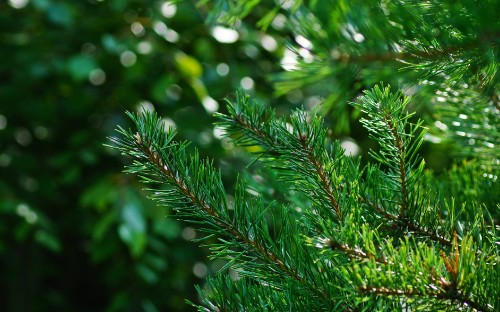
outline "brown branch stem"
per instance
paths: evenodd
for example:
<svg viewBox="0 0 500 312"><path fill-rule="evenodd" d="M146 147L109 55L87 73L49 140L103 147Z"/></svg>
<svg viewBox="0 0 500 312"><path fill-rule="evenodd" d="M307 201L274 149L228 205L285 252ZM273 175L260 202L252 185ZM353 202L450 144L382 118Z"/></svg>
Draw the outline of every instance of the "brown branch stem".
<svg viewBox="0 0 500 312"><path fill-rule="evenodd" d="M385 218L398 224L399 226L404 227L414 232L427 237L434 241L439 243L445 246L450 247L452 246L452 242L438 235L427 230L416 224L410 220L401 219L397 216L386 211L374 203L367 201L360 197L360 202L367 204L370 207Z"/></svg>
<svg viewBox="0 0 500 312"><path fill-rule="evenodd" d="M408 202L408 198L407 183L406 178L407 180L407 174L404 165L405 161L404 152L404 148L402 140L395 127L389 115L386 115L385 118L387 123L394 138L394 142L396 146L397 152L399 170L401 187L401 200L400 209L398 217L400 219L404 219L407 208Z"/></svg>
<svg viewBox="0 0 500 312"><path fill-rule="evenodd" d="M382 54L368 53L361 55L352 55L344 53L332 53L332 60L347 64L352 63L367 63L380 62L403 61L407 61L421 59L434 59L437 57L449 57L466 50L478 48L482 45L487 45L487 43L481 40L460 46L450 46L432 50L428 49L410 52L387 52Z"/></svg>
<svg viewBox="0 0 500 312"><path fill-rule="evenodd" d="M346 244L343 244L334 239L328 239L327 243L326 243L329 248L334 251L335 250L339 250L343 252L351 259L367 259L369 260L374 259L377 263L386 264L387 264L387 260L382 258L378 257L371 253L362 251L360 248L352 248Z"/></svg>
<svg viewBox="0 0 500 312"><path fill-rule="evenodd" d="M298 138L300 144L303 149L307 151L308 160L313 166L321 182L322 186L326 193L328 200L334 211L340 221L343 219L342 212L340 206L335 198L333 191L333 185L324 168L324 164L321 163L315 156L311 148L307 144L306 137L300 134ZM267 143L271 148L277 145L277 142L276 142L264 132L252 126L244 119L239 116L235 116L234 121L242 125L244 128L249 130L256 135L261 139Z"/></svg>
<svg viewBox="0 0 500 312"><path fill-rule="evenodd" d="M419 291L411 290L394 289L383 287L362 286L358 288L360 292L369 294L373 294L387 296L421 297L432 297L440 299L453 301L463 306L467 306L472 308L477 311L488 312L492 311L491 309L476 302L466 297L459 292L442 291L434 292L423 293Z"/></svg>
<svg viewBox="0 0 500 312"><path fill-rule="evenodd" d="M335 212L339 221L343 220L342 212L333 192L333 188L331 180L325 171L324 166L315 156L310 146L307 145L306 137L300 134L298 139L303 149L307 150L308 159L315 169L328 198L329 202L331 206Z"/></svg>

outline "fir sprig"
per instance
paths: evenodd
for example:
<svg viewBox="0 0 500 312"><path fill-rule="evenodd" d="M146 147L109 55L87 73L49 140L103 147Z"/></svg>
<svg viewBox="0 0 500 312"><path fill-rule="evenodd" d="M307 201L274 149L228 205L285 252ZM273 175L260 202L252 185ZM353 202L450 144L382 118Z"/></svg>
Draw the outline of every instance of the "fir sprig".
<svg viewBox="0 0 500 312"><path fill-rule="evenodd" d="M196 151L191 155L186 154L187 143L174 141L174 131L165 131L164 123L153 113L129 114L136 125L137 131L118 129L121 138L111 138L115 148L134 158L134 163L127 167L128 172L140 175L145 183L153 183L153 198L162 204L175 208L180 217L198 224L209 237L216 236L218 241L209 243L214 258L227 260L226 268L236 270L241 279L235 282L220 274L208 282L213 291L199 291L204 303L199 309L211 311L251 310L255 307L284 310L310 309L352 311L357 310L442 309L492 311L499 306L499 290L495 287L486 287L500 278L497 231L487 214L475 213L471 216L464 214L466 202L456 208L451 198L430 200L434 186L423 187L428 179L437 179L424 171L418 152L424 133L421 122L410 123L411 113L406 112L409 98L384 88L377 87L365 94L356 105L366 116L362 122L380 146L380 151L371 153L377 163L361 168L359 160L348 157L337 142L329 142L322 118L298 110L287 118L278 118L273 110L264 107L239 92L234 103L229 103L227 115L217 114L221 121L218 125L236 144L261 147L256 156L271 170L276 171L291 189L304 195L295 201L296 209L285 202L266 206L260 198L249 195L243 180L237 183L233 202L228 201L219 173L210 162L201 160Z"/></svg>
<svg viewBox="0 0 500 312"><path fill-rule="evenodd" d="M375 174L384 175L387 179L373 184L373 189L361 193L357 190L362 172L357 162L344 156L339 144L334 143L328 148L327 137L320 118L316 116L309 116L303 112L297 112L290 117L290 121L276 118L274 111L266 108L239 92L235 102L228 105L229 115L217 115L223 121L218 124L237 144L245 146L256 145L261 147L258 157L265 160L274 167L280 168L284 179L292 182L292 187L311 199L319 208L318 213L330 218L328 212L335 211L335 219L339 220L341 208L349 212L349 206L364 203L384 219L407 231L415 232L451 247L451 241L433 231L425 229L411 219L419 210L422 199L416 183L423 170L423 163L417 164L418 159L416 152L422 141L424 133L420 127L421 121L416 125L412 125L409 133L404 132L408 126L408 120L412 115L403 111L410 98L403 98L398 94L391 94L388 86L383 91L377 87L361 101L367 101L365 111L369 109L377 112L368 115L371 120L363 120L367 124L382 127L379 134L386 136L380 139L387 151L381 156L376 156L381 163L388 165L392 172L386 173L373 167L368 167L368 174L375 182ZM377 110L373 101L382 101L387 107L384 115ZM383 202L378 201L380 189L389 188L391 196L382 195ZM399 194L400 202L395 202L392 194ZM392 115L386 113L391 109L399 109ZM312 217L313 222L317 222L318 217ZM331 204L324 210L326 203ZM401 207L394 211L395 206ZM310 183L315 183L312 189ZM412 210L408 209L411 203Z"/></svg>
<svg viewBox="0 0 500 312"><path fill-rule="evenodd" d="M284 36L294 56L288 64L283 64L286 70L274 76L276 94L283 95L298 89L305 90L312 85L317 86L326 85L326 92L314 91L316 95L324 96L325 111L336 108L333 116L341 126L336 125L339 131L348 131L346 103L353 100L362 89L371 87L381 80L402 86L425 88L431 93L434 89L419 83L443 84L454 89L453 85L460 81L474 87L480 93L494 99L498 108L498 90L500 79L498 68L500 37L498 31L497 3L491 0L477 1L397 1L364 0L340 1L277 1L269 3L261 0L246 1L240 0L216 0L211 8L209 15L211 21L234 23L250 15L255 7L264 7L268 12L257 24L266 30L277 15L281 21L286 18Z"/></svg>
<svg viewBox="0 0 500 312"><path fill-rule="evenodd" d="M328 302L335 301L325 289L318 285L318 272L304 265L311 256L311 251L298 241L302 229L284 211L279 217L281 224L281 231L272 235L266 218L268 210L258 199L250 198L242 182L236 186L235 203L228 203L221 180L220 173L216 171L211 163L200 160L196 151L190 156L186 155L187 142L178 143L173 140L175 133L171 130L165 131L165 125L155 113L145 112L140 115L128 113L137 128L137 132L119 128L120 138L110 138L113 143L113 147L134 158L134 163L127 167L127 172L138 174L145 183L159 184L167 189L152 189L153 198L161 204L172 207L178 211L178 216L189 221L203 224L202 230L209 236L217 235L221 241L210 245L214 258L220 258L228 261L227 267L240 268L239 274L248 276L276 289L281 289L286 285L295 284L296 291L305 290L318 300ZM289 246L295 246L293 255L287 252Z"/></svg>
<svg viewBox="0 0 500 312"><path fill-rule="evenodd" d="M406 112L406 107L409 102L410 98L396 93L391 93L389 86L382 88L376 86L370 91L366 91L364 96L360 98L360 104L354 105L368 116L360 120L372 137L379 143L380 152L371 152L372 156L382 165L387 166L389 170L386 174L387 180L393 181L388 185L392 190L394 194L398 194L397 199L391 199L390 206L395 204L400 207L397 212L398 218L403 219L407 218L412 207L412 196L415 186L423 171L424 163L418 156L417 152L422 143L425 132L420 121L415 124L408 122L413 114Z"/></svg>
<svg viewBox="0 0 500 312"><path fill-rule="evenodd" d="M351 178L354 182L355 177L345 175L343 170L352 169L355 165L344 166L340 163L349 160L342 157L343 153L338 143L328 147L325 130L321 119L317 116L311 116L302 111L296 111L288 120L276 118L274 111L265 107L239 92L234 104L228 103L228 115L219 114L217 115L222 121L217 124L222 129L239 145L261 146L262 150L258 155L260 159L266 160L274 166L281 169L283 179L292 183L297 191L301 192L317 205L328 208L321 210L340 223L343 218L343 209L348 209L337 201L341 192L349 192L346 180L338 184L338 180ZM310 187L312 182L314 188Z"/></svg>

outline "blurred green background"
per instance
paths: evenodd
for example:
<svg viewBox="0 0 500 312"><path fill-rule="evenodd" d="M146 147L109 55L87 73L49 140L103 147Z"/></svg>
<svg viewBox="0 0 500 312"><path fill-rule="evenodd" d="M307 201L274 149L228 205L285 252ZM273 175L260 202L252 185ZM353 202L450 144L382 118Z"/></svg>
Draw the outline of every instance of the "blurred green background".
<svg viewBox="0 0 500 312"><path fill-rule="evenodd" d="M229 145L221 140L213 126L213 112L224 108L223 99L239 88L264 98L272 94L271 87L264 77L277 69L281 48L273 38L243 24L238 25L238 32L219 26L206 26L207 7L195 7L194 1L183 1L177 4L163 1L131 0L91 0L69 1L45 0L10 0L0 2L0 254L0 311L178 311L193 310L184 300L197 301L194 285L224 264L207 262L207 253L190 240L198 235L193 228L168 216L172 212L151 203L135 178L121 173L125 159L103 146L118 124L128 128L124 112L154 109L181 133L178 138L192 140L204 156L227 159L218 163L228 184L234 181L239 164L230 164Z"/></svg>

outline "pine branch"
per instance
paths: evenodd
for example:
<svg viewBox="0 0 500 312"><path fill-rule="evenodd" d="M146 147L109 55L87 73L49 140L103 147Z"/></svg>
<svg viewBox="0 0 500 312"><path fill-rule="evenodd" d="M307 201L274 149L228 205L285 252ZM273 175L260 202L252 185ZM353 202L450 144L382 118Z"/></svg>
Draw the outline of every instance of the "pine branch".
<svg viewBox="0 0 500 312"><path fill-rule="evenodd" d="M451 306L457 305L474 309L478 311L494 311L492 306L479 297L477 288L470 289L466 279L472 280L480 276L467 276L467 267L463 263L473 267L482 265L482 261L477 260L471 239L466 238L463 246L459 246L456 234L455 233L451 255L447 256L445 252L440 251L441 257L436 257L434 247L415 244L410 240L406 240L399 245L397 250L389 241L384 244L384 250L378 255L357 246L351 247L333 240L323 240L324 247L345 253L351 261L351 265L342 269L351 277L351 282L360 293L367 295L415 298L422 300L432 298L449 301ZM370 229L364 225L361 236L363 241L370 244L382 245L376 235L369 235ZM355 235L354 231L351 235Z"/></svg>
<svg viewBox="0 0 500 312"><path fill-rule="evenodd" d="M374 185L375 188L388 187L394 193L399 193L399 208L396 215L374 203L370 201L367 195L363 201L370 207L389 220L394 221L399 227L429 238L446 246L451 246L451 242L438 235L427 230L417 223L417 213L422 209L418 206L424 205L424 200L429 196L429 192L425 192L422 199L417 200L420 187L417 183L422 176L424 162L419 160L416 152L422 143L425 132L421 126L423 122L419 121L415 124L409 124L408 119L413 115L405 112L405 108L409 101L409 97L402 97L397 94L391 94L389 86L381 89L377 86L373 90L368 92L360 99L360 103L354 105L367 114L368 118L360 120L370 133L370 136L379 143L381 149L379 153L372 152L371 155L382 164L389 168L389 173L381 173L392 183L386 184L383 180L381 185ZM388 205L394 205L391 200L385 199ZM371 173L370 178L374 177Z"/></svg>
<svg viewBox="0 0 500 312"><path fill-rule="evenodd" d="M462 86L457 90L452 89L444 83L438 86L433 97L429 99L432 103L434 115L438 125L432 134L441 140L445 141L449 141L459 145L453 152L459 156L464 157L473 157L477 155L482 155L477 161L490 168L500 156L498 146L500 143L500 129L499 125L500 113L498 99L492 99L481 94L478 90L481 87L477 85L469 85L461 82L456 84ZM495 92L493 97L497 97L497 92Z"/></svg>
<svg viewBox="0 0 500 312"><path fill-rule="evenodd" d="M314 152L307 142L307 137L303 134L299 133L298 138L302 148L305 150L309 161L313 166L321 182L323 189L326 190L326 194L328 198L328 201L335 212L339 220L343 220L342 212L338 202L337 201L334 194L334 188L331 180L324 168L325 168L324 164L320 160L315 157ZM339 185L338 187L340 191L343 191L343 186Z"/></svg>
<svg viewBox="0 0 500 312"><path fill-rule="evenodd" d="M286 171L298 171L293 179L303 179L315 171L314 181L319 181L315 189L323 189L323 195L316 200L329 203L337 217L342 217L342 212L336 197L345 192L350 197L352 191L348 188L344 188L350 183L339 183L333 186L332 171L325 168L334 168L335 159L343 158L343 152L333 149L334 155L327 155L314 149L314 147L324 147L326 143L326 136L321 137L321 131L317 130L304 128L307 124L305 115L297 123L293 123L293 134L286 127L286 121L272 122L277 118L272 110L266 109L254 101L250 102L249 97L239 93L234 104L229 103L228 107L229 115L216 114L223 121L217 125L226 131L226 135L231 135L236 143L245 146L260 146L263 150L257 157L270 160L272 164ZM386 211L370 200L366 193L357 196L357 201L365 204L388 220L396 223L399 228L408 230L429 238L446 246L451 246L451 241L429 231L417 224L405 215L408 198L408 192L406 188L406 173L403 164L407 162L409 158L414 159L413 155L408 156L405 146L409 144L403 142L409 134L401 134L397 132L405 126L399 126L397 130L387 113L384 120L389 126L391 137L397 149L398 168L401 173L402 187L402 201L399 215L394 215ZM279 165L275 162L288 157L293 157L292 162L296 165ZM414 153L420 144L418 142L408 148ZM309 194L308 188L299 188L298 190ZM313 169L312 171L304 170L305 166ZM305 153L299 153L295 151L299 149ZM421 139L423 132L416 138ZM281 139L285 136L288 140Z"/></svg>
<svg viewBox="0 0 500 312"><path fill-rule="evenodd" d="M367 53L360 55L355 55L343 53L334 53L332 57L333 60L341 63L350 64L381 62L403 62L408 63L412 61L436 61L436 59L443 58L449 60L451 56L460 57L459 53L469 50L476 50L488 44L482 40L478 40L478 41L459 46L453 46L439 47L439 49L428 49L399 52L395 52L387 51L383 53ZM491 43L492 47L495 44Z"/></svg>
<svg viewBox="0 0 500 312"><path fill-rule="evenodd" d="M361 119L361 122L369 132L371 137L375 139L379 144L381 151L377 153L373 152L370 154L382 164L390 167L390 172L386 175L396 186L392 188L400 192L399 201L399 209L398 218L403 219L407 217L410 199L409 196L409 189L415 183L409 184L410 175L418 175L423 171L415 168L415 164L418 159L415 159L415 153L422 142L423 135L422 131L413 143L409 140L415 136L422 122L418 122L410 132L406 134L407 120L413 115L405 113L405 108L409 101L408 97L401 97L397 94L394 95L390 93L390 86L382 89L377 86L371 90L373 91L365 92L365 96L360 99L361 104L354 104L358 108L368 116L368 119Z"/></svg>
<svg viewBox="0 0 500 312"><path fill-rule="evenodd" d="M164 125L154 113L145 112L140 116L129 114L138 129L137 133L120 129L119 132L124 138L111 138L115 148L136 159L133 165L128 167L128 172L137 173L148 183L159 183L170 187L169 191L156 192L154 197L158 202L172 206L179 211L179 216L189 221L195 218L201 220L211 228L205 228L206 232L223 236L230 240L224 242L228 244L231 240L238 242L237 247L243 249L243 253L252 254L265 263L276 268L276 273L292 279L327 302L332 300L326 291L320 289L289 264L289 260L285 260L276 253L270 245L263 245L262 237L258 240L249 235L249 231L267 232L267 224L262 225L266 228L252 229L257 226L255 219L246 226L236 215L246 204L245 197L242 191L243 187L239 187L240 193L235 197L239 200L235 204L233 218L229 213L229 208L219 174L212 167L210 163L200 161L196 151L189 164L184 154L185 144L178 144L173 142L175 133L163 131ZM239 258L238 252L229 250L225 247L215 255L220 257L231 256L235 260ZM258 263L248 263L253 266Z"/></svg>
<svg viewBox="0 0 500 312"><path fill-rule="evenodd" d="M493 27L493 21L497 19L493 14L496 8L491 1L452 3L448 1L433 2L425 5L416 2L352 1L340 5L334 1L322 1L321 4L303 3L297 13L283 12L288 19L289 30L295 38L299 37L307 38L309 43L305 48L298 42L290 40L290 47L303 53L295 53L297 60L294 69L275 76L277 93L283 95L298 89L305 90L312 85L320 90L326 89L324 93L316 92L325 98L324 105L328 106L326 110L335 108L335 114L331 114L331 119L346 113L344 103L356 97L361 88L370 88L379 81L386 81L392 84L418 86L419 82L444 83L456 90L454 84L459 81L479 85L481 92L492 99L496 98L500 76L498 70L498 49L500 36L497 27ZM332 23L332 17L336 22Z"/></svg>
<svg viewBox="0 0 500 312"><path fill-rule="evenodd" d="M281 159L287 159L291 154L302 156L301 159L312 164L310 168L316 168L314 158L303 157L305 154L296 154L295 149L299 147L302 151L308 151L309 145L305 144L308 138L307 131L301 126L292 122L293 129L287 129L282 126L284 121L274 124L274 136L271 136L269 122L263 116L274 116L274 112L261 110L255 114L252 110L256 105L249 107L247 101L242 101L243 106L229 109L230 113L234 112L232 116L221 116L224 120L224 129L235 136L237 141L243 141L247 145L261 144L266 150L260 156L266 157L274 163ZM399 204L407 209L411 208L409 203L414 201L411 197L413 193L403 191L409 182L412 189L418 188L416 182L421 175L422 167L413 165L417 163L414 153L419 147L422 134L416 135L417 142L409 142L420 125L420 123L410 128L410 134L405 134L406 122L410 115L403 111L407 101L403 101L397 106L400 114L390 115L381 111L382 118L380 123L374 123L383 130L390 140L384 140L382 136L377 139L393 147L383 146L398 157L389 157L383 154L377 159L382 159L389 167L399 171L399 188L403 189L401 197L407 198L406 204L402 199ZM468 304L480 307L473 299L462 295L461 291L447 284L446 279L435 275L431 269L434 265L423 263L430 272L428 277L436 285L440 285L439 291L430 290L423 291L371 286L362 286L359 290L379 294L424 297L452 300L461 304ZM384 257L370 251L365 251L355 244L351 246L336 239L335 235L331 236L327 235L328 238L321 241L318 245L325 245L333 251L340 251L353 261L372 261L377 266L387 266L396 265L401 259ZM394 215L375 205L371 204L376 207L379 213L395 222L398 226L427 237L447 247L451 247L453 243L435 234L424 229L405 216L406 210L400 209L400 215ZM345 242L356 241L357 232L353 232L344 238ZM398 178L394 175L387 175L389 180ZM285 138L293 140L299 144L291 144ZM374 240L367 238L363 241L367 244ZM342 224L344 229L349 228L351 224ZM412 172L412 178L407 180L408 172ZM295 170L293 166L285 168L289 170ZM327 228L328 222L321 224ZM455 239L455 249L459 246ZM416 274L418 270L414 269L412 274ZM315 154L306 152L305 155ZM321 228L316 231L322 233ZM371 231L367 227L365 232ZM417 171L415 175L411 170ZM443 257L443 263L447 263ZM285 129L280 131L275 129ZM388 163L392 161L396 164ZM364 200L365 205L368 200Z"/></svg>
<svg viewBox="0 0 500 312"><path fill-rule="evenodd" d="M231 23L258 12L257 3L267 12L259 22L265 29L278 14L289 29L285 31L296 62L296 68L280 76L286 81L276 84L279 94L328 80L326 106L336 104L343 110L334 117L347 122L346 104L363 89L380 80L433 92L434 104L443 118L436 126L450 129L444 138L462 139L466 156L478 158L474 166L462 164L438 176L424 169L425 164L418 152L426 132L420 120L413 122L407 107L410 99L383 86L367 91L354 106L365 115L361 121L379 146L379 150L370 152L376 162L360 169L360 160L347 157L338 142L329 142L321 118L299 110L284 118L277 118L273 109L266 109L239 92L235 104L228 103L228 115L217 114L227 137L242 146L260 147L257 157L280 179L261 187L281 192L282 180L288 189L282 194L272 197L278 201L266 207L264 200L249 196L244 182L237 183L234 204L228 200L219 174L210 162L200 160L197 151L190 157L185 153L187 143L175 143L171 132L165 133L159 119L151 114L131 115L139 132L119 130L124 139L113 139L118 149L136 159L127 171L140 175L145 182L159 184L164 189L155 191L154 200L176 208L180 217L201 224L203 232L220 239L211 245L212 257L228 260L227 266L237 270L241 279L234 281L221 275L207 281L213 292L198 290L205 306L197 308L204 311L305 310L453 310L496 311L500 307L499 268L497 177L498 147L498 37L490 1L438 2L398 1L292 1L264 2L259 0L200 1L212 7L210 19ZM395 75L392 61L406 63L413 71ZM430 79L429 86L417 86L423 77ZM272 35L284 31L277 26ZM434 90L439 83L444 90Z"/></svg>
<svg viewBox="0 0 500 312"><path fill-rule="evenodd" d="M309 310L314 306L318 299L309 296L308 292L302 292L292 289L285 290L297 294L295 300L283 300L283 290L271 288L263 283L257 283L251 279L243 278L234 281L227 276L220 274L214 277L209 277L206 282L207 290L202 290L198 285L197 290L201 298L202 306L191 303L191 305L198 307L198 311L212 311L216 312L225 311L291 311L305 311Z"/></svg>
<svg viewBox="0 0 500 312"><path fill-rule="evenodd" d="M225 130L227 136L233 135L236 143L245 146L261 146L265 151L258 156L270 160L282 160L286 164L279 167L285 171L294 171L298 173L292 177L306 183L314 182L315 186L313 200L321 205L327 202L335 214L337 220L342 221L342 210L336 198L336 192L344 192L344 185L333 185L332 176L336 156L340 156L339 150L335 151L333 157L325 153L326 145L326 138L320 119L314 119L309 127L306 121L308 117L305 113L298 112L292 116L290 128L285 120L277 120L273 111L265 109L256 102L250 104L248 96L238 93L235 104L229 103L228 107L229 115L216 114L222 121L218 125ZM305 195L310 197L310 192L299 187L298 191L306 191Z"/></svg>
<svg viewBox="0 0 500 312"><path fill-rule="evenodd" d="M139 174L145 182L166 185L168 190L156 192L154 198L163 204L174 206L182 218L190 220L196 219L207 226L205 232L222 236L220 243L212 245L213 257L230 259L229 265L242 267L245 275L274 289L283 290L293 284L328 305L351 311L353 301L344 302L328 288L331 283L338 284L339 290L347 292L346 283L351 283L360 294L438 299L451 302L451 306L468 306L481 311L491 311L485 299L496 293L476 293L477 285L493 279L498 273L488 273L488 263L496 259L490 251L476 252L477 248L470 239L463 238L460 245L456 235L451 243L434 233L426 230L408 216L415 215L419 205L423 203L419 189L423 170L415 154L423 134L417 132L421 124L407 126L408 115L404 110L405 102L380 89L372 92L378 92L379 105L393 105L394 115L382 110L371 115L372 120L364 120L375 137L383 146L375 158L390 169L388 173L376 168L367 170L367 176L375 185L374 190L365 189L366 195L359 188L361 172L356 162L348 161L342 150L334 144L327 154L326 132L320 119L298 112L292 115L289 124L283 119L276 119L273 111L264 109L240 95L238 103L229 106L230 115L218 115L223 121L220 125L242 145L259 145L266 149L259 156L284 173L285 181L296 183L295 187L315 203L294 221L284 217L278 240L273 239L268 231L269 224L262 219L267 209L246 197L243 184L238 184L232 211L227 201L220 176L209 162L200 161L196 151L189 161L185 153L186 144L173 142L174 133L164 131L164 126L154 114L130 115L136 124L138 132L119 130L124 138L112 138L116 148L136 159L127 171ZM384 224L380 216L398 225L398 229L413 236L402 241L398 235L382 238L379 232ZM317 260L310 249L303 249L297 239L305 236L309 246L324 248L334 254L319 253ZM415 234L427 237L436 242L415 243ZM384 207L372 199L380 190ZM391 213L386 206L398 204L398 214ZM484 226L479 217L470 230ZM368 208L377 213L375 218L365 214ZM369 93L370 99L363 101L373 107L373 94ZM334 204L342 207L341 220ZM494 233L483 232L487 239L494 237ZM287 252L293 244L295 258ZM300 226L290 229L291 222L299 222ZM451 248L451 257L441 248ZM394 201L389 194L399 194ZM344 254L343 258L334 257L338 253ZM483 281L479 276L488 276ZM477 282L470 280L479 277Z"/></svg>
<svg viewBox="0 0 500 312"><path fill-rule="evenodd" d="M365 203L369 208L375 211L386 219L386 220L394 222L398 228L404 228L408 229L408 232L412 232L421 236L426 237L445 246L450 247L452 246L452 242L444 237L437 234L428 230L421 226L415 223L415 221L410 219L403 219L398 216L386 211L381 207L377 205L371 201L360 199L360 203Z"/></svg>
<svg viewBox="0 0 500 312"><path fill-rule="evenodd" d="M378 263L385 264L387 263L386 259L379 257L368 251L364 251L360 248L356 246L351 248L349 245L341 243L335 239L326 239L324 243L333 251L337 251L339 250L345 254L346 254L349 259L353 260L374 259Z"/></svg>

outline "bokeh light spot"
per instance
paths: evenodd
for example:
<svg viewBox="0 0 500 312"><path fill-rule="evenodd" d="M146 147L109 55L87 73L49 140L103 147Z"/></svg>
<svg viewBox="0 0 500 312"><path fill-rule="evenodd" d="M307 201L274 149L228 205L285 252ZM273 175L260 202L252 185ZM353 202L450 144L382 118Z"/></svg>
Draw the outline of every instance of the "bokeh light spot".
<svg viewBox="0 0 500 312"><path fill-rule="evenodd" d="M168 42L174 43L178 41L180 37L180 35L175 31L171 29L167 29L167 31L164 37Z"/></svg>
<svg viewBox="0 0 500 312"><path fill-rule="evenodd" d="M211 144L213 140L213 135L212 131L206 130L199 133L197 140L198 138L198 143L203 146L207 146Z"/></svg>
<svg viewBox="0 0 500 312"><path fill-rule="evenodd" d="M294 3L294 0L279 0L279 3L283 9L287 9L285 10L291 9Z"/></svg>
<svg viewBox="0 0 500 312"><path fill-rule="evenodd" d="M145 29L142 24L138 22L135 22L131 24L131 30L134 35L139 36L144 36L145 34Z"/></svg>
<svg viewBox="0 0 500 312"><path fill-rule="evenodd" d="M10 163L12 159L10 158L12 157L7 154L0 154L0 167L7 167Z"/></svg>
<svg viewBox="0 0 500 312"><path fill-rule="evenodd" d="M207 276L208 270L207 266L203 263L201 262L197 262L193 267L193 274L199 278L203 278Z"/></svg>
<svg viewBox="0 0 500 312"><path fill-rule="evenodd" d="M30 0L9 0L8 2L10 6L16 9L20 9L26 7L28 5L29 1Z"/></svg>
<svg viewBox="0 0 500 312"><path fill-rule="evenodd" d="M164 36L167 32L168 28L165 23L164 23L160 21L155 21L153 24L153 30L159 35Z"/></svg>
<svg viewBox="0 0 500 312"><path fill-rule="evenodd" d="M353 36L353 40L358 43L360 43L364 41L365 39L364 35L360 33L355 33Z"/></svg>
<svg viewBox="0 0 500 312"><path fill-rule="evenodd" d="M174 84L167 88L166 93L169 98L175 101L179 100L181 96L182 90L183 89L179 86L180 85Z"/></svg>
<svg viewBox="0 0 500 312"><path fill-rule="evenodd" d="M322 103L322 99L320 97L316 96L313 96L306 99L306 104L305 102L306 107L308 110L312 110L318 106L318 105Z"/></svg>
<svg viewBox="0 0 500 312"><path fill-rule="evenodd" d="M216 101L212 98L208 96L202 100L202 104L207 112L211 113L215 112L219 109L219 105L217 101Z"/></svg>
<svg viewBox="0 0 500 312"><path fill-rule="evenodd" d="M181 236L186 240L191 240L195 238L196 238L196 230L191 227L185 227L182 231Z"/></svg>
<svg viewBox="0 0 500 312"><path fill-rule="evenodd" d="M37 190L39 185L38 181L31 177L23 177L20 182L27 191L32 192L36 191Z"/></svg>
<svg viewBox="0 0 500 312"><path fill-rule="evenodd" d="M161 6L161 11L162 15L166 17L166 18L170 18L174 17L177 11L177 6L173 3L170 1L165 1Z"/></svg>
<svg viewBox="0 0 500 312"><path fill-rule="evenodd" d="M25 146L29 145L32 141L32 136L30 132L25 128L19 128L15 133L15 139L20 145Z"/></svg>
<svg viewBox="0 0 500 312"><path fill-rule="evenodd" d="M104 71L102 69L98 68L92 70L89 75L89 80L91 83L92 84L97 86L100 85L104 84L106 80L106 75Z"/></svg>
<svg viewBox="0 0 500 312"><path fill-rule="evenodd" d="M281 14L277 14L273 20L271 24L274 29L280 30L284 28L286 23L286 18L285 16Z"/></svg>
<svg viewBox="0 0 500 312"><path fill-rule="evenodd" d="M213 130L213 135L215 138L220 139L224 138L224 134L226 133L224 129L225 128L223 128L219 126L215 126Z"/></svg>
<svg viewBox="0 0 500 312"><path fill-rule="evenodd" d="M24 218L26 222L30 224L34 224L38 219L38 217L36 213L27 205L23 203L20 203L16 208L16 213L20 216Z"/></svg>
<svg viewBox="0 0 500 312"><path fill-rule="evenodd" d="M252 78L248 77L243 77L240 82L241 85L243 89L248 90L250 90L254 88L254 82Z"/></svg>
<svg viewBox="0 0 500 312"><path fill-rule="evenodd" d="M274 52L277 49L278 45L277 41L271 36L267 35L268 34L263 34L260 39L260 42L263 48L266 50L270 52Z"/></svg>
<svg viewBox="0 0 500 312"><path fill-rule="evenodd" d="M291 71L297 68L297 62L298 64L297 58L297 54L290 50L285 50L285 52L283 57L281 60L281 65L283 69L287 71Z"/></svg>
<svg viewBox="0 0 500 312"><path fill-rule="evenodd" d="M167 117L163 117L165 118L162 118L165 127L164 128L165 131L169 131L171 129L176 129L176 125L174 121L171 119Z"/></svg>
<svg viewBox="0 0 500 312"><path fill-rule="evenodd" d="M48 136L48 129L45 127L41 126L37 126L34 130L35 137L41 140L46 139Z"/></svg>
<svg viewBox="0 0 500 312"><path fill-rule="evenodd" d="M137 59L136 54L131 51L124 51L120 56L120 60L121 64L125 67L130 67L134 65L136 63Z"/></svg>
<svg viewBox="0 0 500 312"><path fill-rule="evenodd" d="M229 66L225 63L219 63L216 68L217 73L221 76L225 76L229 73L230 69Z"/></svg>
<svg viewBox="0 0 500 312"><path fill-rule="evenodd" d="M295 40L298 44L304 48L309 50L313 48L313 46L311 42L308 39L301 35L297 35L295 38Z"/></svg>
<svg viewBox="0 0 500 312"><path fill-rule="evenodd" d="M250 45L247 45L243 48L244 52L248 57L252 58L256 58L259 54L259 49L253 45L249 44Z"/></svg>
<svg viewBox="0 0 500 312"><path fill-rule="evenodd" d="M136 107L136 111L140 113L145 112L151 112L155 110L154 105L149 101L143 100L138 103Z"/></svg>
<svg viewBox="0 0 500 312"><path fill-rule="evenodd" d="M353 140L349 138L350 139L346 139L342 140L341 145L342 148L344 148L345 152L344 151L345 155L350 156L355 156L359 154L360 152L360 148L357 143Z"/></svg>
<svg viewBox="0 0 500 312"><path fill-rule="evenodd" d="M94 56L95 53L97 49L95 45L89 42L87 42L83 44L81 50L82 54L89 56Z"/></svg>
<svg viewBox="0 0 500 312"><path fill-rule="evenodd" d="M220 26L215 26L212 30L211 35L218 41L222 43L233 43L239 40L239 35L237 31L236 30Z"/></svg>
<svg viewBox="0 0 500 312"><path fill-rule="evenodd" d="M314 59L314 57L310 51L304 48L300 48L298 51L300 56L301 56L306 63L312 63Z"/></svg>
<svg viewBox="0 0 500 312"><path fill-rule="evenodd" d="M148 41L143 41L139 43L138 43L137 47L137 51L141 54L149 54L152 50L152 44Z"/></svg>

